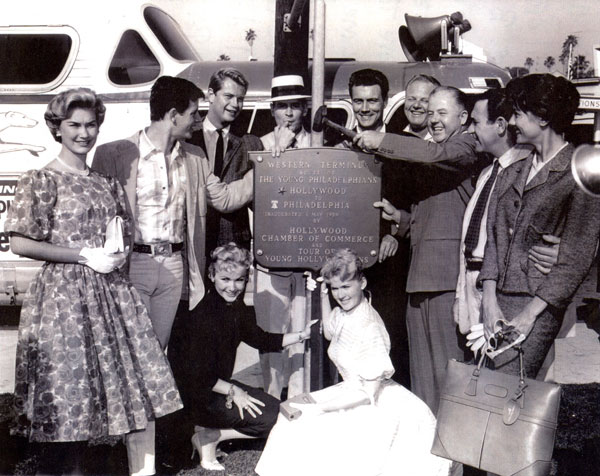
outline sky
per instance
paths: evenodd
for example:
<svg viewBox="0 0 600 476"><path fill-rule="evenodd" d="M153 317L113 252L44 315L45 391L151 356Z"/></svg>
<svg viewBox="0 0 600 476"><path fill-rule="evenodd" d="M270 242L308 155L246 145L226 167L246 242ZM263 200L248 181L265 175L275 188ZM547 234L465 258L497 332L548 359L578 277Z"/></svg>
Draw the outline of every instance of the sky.
<svg viewBox="0 0 600 476"><path fill-rule="evenodd" d="M326 57L350 57L360 60L406 61L398 40L398 27L405 24L404 13L415 16L434 17L459 11L471 22L473 29L464 35L464 39L484 49L489 61L500 66L522 66L529 55L535 62L532 71L547 71L543 64L546 56L554 56L557 60L556 70L561 66L558 61L562 45L567 35L574 34L580 39L574 53L584 55L593 63L593 44L600 45L600 29L598 25L600 0L336 0L326 0ZM214 60L225 53L233 60L247 60L251 50L245 40L245 31L252 27L257 33L252 55L260 60L272 60L273 54L275 0L152 0L168 11L180 24L202 57L207 60Z"/></svg>

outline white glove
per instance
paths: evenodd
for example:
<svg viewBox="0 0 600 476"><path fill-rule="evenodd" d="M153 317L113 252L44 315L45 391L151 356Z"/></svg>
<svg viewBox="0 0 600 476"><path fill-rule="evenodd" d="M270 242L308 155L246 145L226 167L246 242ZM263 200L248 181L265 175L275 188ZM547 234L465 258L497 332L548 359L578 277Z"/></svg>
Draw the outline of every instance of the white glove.
<svg viewBox="0 0 600 476"><path fill-rule="evenodd" d="M82 258L78 261L80 264L84 264L97 272L103 274L109 273L125 264L126 257L124 253L109 254L102 248L83 248L79 254Z"/></svg>
<svg viewBox="0 0 600 476"><path fill-rule="evenodd" d="M488 341L485 336L483 323L473 325L470 329L470 332L467 336L467 345L477 357L478 351L485 352L488 344Z"/></svg>

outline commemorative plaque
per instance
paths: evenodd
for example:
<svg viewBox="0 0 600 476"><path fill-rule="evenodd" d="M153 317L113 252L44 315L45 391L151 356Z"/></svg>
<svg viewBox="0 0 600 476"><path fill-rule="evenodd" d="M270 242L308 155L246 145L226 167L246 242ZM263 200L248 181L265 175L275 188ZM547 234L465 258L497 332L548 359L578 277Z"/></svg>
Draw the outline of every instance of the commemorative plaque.
<svg viewBox="0 0 600 476"><path fill-rule="evenodd" d="M318 270L335 250L341 248L352 248L359 256L366 268L376 262L378 250L380 210L373 207L373 202L381 199L381 163L372 155L340 148L313 148L287 150L278 158L273 158L270 152L250 152L250 158L254 164L254 251L256 262L267 268L278 268Z"/></svg>

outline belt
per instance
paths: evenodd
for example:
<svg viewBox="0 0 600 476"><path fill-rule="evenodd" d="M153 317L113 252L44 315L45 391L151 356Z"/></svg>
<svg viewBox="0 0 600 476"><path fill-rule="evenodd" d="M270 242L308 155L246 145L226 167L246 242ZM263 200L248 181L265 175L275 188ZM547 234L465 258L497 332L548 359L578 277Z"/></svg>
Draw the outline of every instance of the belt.
<svg viewBox="0 0 600 476"><path fill-rule="evenodd" d="M183 242L173 244L168 242L158 242L160 243L146 244L141 244L135 243L133 246L133 250L134 252L151 254L153 256L170 256L174 253L183 250Z"/></svg>
<svg viewBox="0 0 600 476"><path fill-rule="evenodd" d="M466 270L471 271L478 271L482 270L483 260L479 258L472 258L466 257Z"/></svg>

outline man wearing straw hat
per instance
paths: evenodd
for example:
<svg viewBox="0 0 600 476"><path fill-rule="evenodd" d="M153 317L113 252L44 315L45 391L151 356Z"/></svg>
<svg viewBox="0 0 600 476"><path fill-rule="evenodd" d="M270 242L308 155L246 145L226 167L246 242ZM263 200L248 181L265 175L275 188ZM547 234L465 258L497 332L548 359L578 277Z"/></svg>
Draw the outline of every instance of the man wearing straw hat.
<svg viewBox="0 0 600 476"><path fill-rule="evenodd" d="M306 299L305 295L303 273L291 270L270 270L257 265L256 270L256 292L254 296L255 311L258 325L268 332L299 332L304 328ZM310 147L310 135L304 127L303 123L308 111L307 99L311 97L306 94L302 77L298 75L275 76L272 80L271 112L276 124L274 130L260 138L264 147L277 156L286 149ZM285 379L289 374L288 389L288 399L303 392L303 370L304 344L296 344L289 347L282 352L260 354L265 390L279 399L285 383Z"/></svg>
<svg viewBox="0 0 600 476"><path fill-rule="evenodd" d="M305 94L303 78L298 75L285 75L272 78L271 113L275 121L276 125L273 131L260 138L265 149L278 153L290 148L310 148L310 135L303 126L303 122L308 113L307 100L310 96Z"/></svg>

